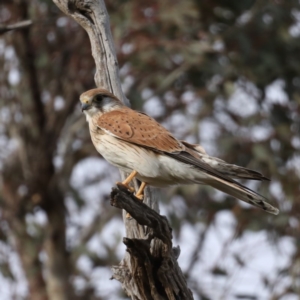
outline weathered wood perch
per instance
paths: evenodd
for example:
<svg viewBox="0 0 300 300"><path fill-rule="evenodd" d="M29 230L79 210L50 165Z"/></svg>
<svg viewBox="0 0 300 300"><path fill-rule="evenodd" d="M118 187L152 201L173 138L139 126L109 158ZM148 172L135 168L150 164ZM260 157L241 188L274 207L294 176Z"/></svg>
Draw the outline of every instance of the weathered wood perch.
<svg viewBox="0 0 300 300"><path fill-rule="evenodd" d="M118 266L112 268L114 274L112 278L120 281L126 293L134 299L193 299L192 293L188 288L184 277L178 265L177 260L180 252L178 248L172 248L172 230L169 225L167 218L161 215L143 203L130 192L122 186L118 184L118 188L113 188L111 195L111 205L127 211L136 220L139 225L147 226L145 239L128 238L124 238L123 242L127 247L127 251L130 257L130 265L131 269L129 272L129 266L126 265L126 261ZM156 247L151 247L152 240L156 245ZM136 291L136 295L132 293Z"/></svg>
<svg viewBox="0 0 300 300"><path fill-rule="evenodd" d="M172 248L172 233L166 218L159 215L158 210L158 195L155 190L147 187L146 189L143 203L121 188L112 190L112 204L129 212L133 218L131 220L125 218L125 212L123 216L126 230L126 237L123 242L127 247L127 253L119 265L112 268L113 278L120 281L124 290L130 298L139 300L162 299L193 299L192 294L188 288L186 282L177 262L179 254L179 248ZM103 0L53 0L56 5L66 14L71 17L85 29L89 36L91 42L92 54L94 58L96 67L95 80L97 87L105 88L113 93L126 104L126 98L122 92L117 60L107 12ZM122 178L126 175L121 172ZM135 181L135 186L139 184Z"/></svg>

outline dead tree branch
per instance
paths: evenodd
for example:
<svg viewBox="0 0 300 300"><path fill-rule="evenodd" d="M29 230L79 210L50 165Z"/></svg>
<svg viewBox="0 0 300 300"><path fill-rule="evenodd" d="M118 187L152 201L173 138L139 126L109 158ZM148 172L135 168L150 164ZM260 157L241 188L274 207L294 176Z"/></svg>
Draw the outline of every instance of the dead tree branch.
<svg viewBox="0 0 300 300"><path fill-rule="evenodd" d="M179 255L178 248L172 248L172 231L166 218L147 206L139 200L131 193L119 185L118 189L113 188L111 195L111 205L127 211L137 221L139 225L147 226L147 235L145 239L136 239L124 238L123 242L127 247L127 251L130 256L130 262L131 268L130 272L126 270L123 265L113 267L114 274L112 278L116 279L122 282L123 288L132 299L193 299L192 293L188 288L184 277L178 265L177 260ZM152 241L159 245L159 249L153 247Z"/></svg>
<svg viewBox="0 0 300 300"><path fill-rule="evenodd" d="M14 24L8 25L0 24L0 35L5 33L9 31L20 29L22 29L31 25L32 25L32 21L30 20L26 20Z"/></svg>

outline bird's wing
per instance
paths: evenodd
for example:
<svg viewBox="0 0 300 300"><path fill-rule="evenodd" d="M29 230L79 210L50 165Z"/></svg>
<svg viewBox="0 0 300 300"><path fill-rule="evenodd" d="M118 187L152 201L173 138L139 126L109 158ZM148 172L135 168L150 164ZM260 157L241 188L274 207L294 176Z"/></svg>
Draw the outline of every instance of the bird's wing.
<svg viewBox="0 0 300 300"><path fill-rule="evenodd" d="M162 152L168 152L172 153L184 150L185 147L177 140L173 137L169 131L168 131L153 119L145 114L129 109L122 108L122 110L116 110L103 114L97 121L97 126L109 134L114 136L127 142Z"/></svg>
<svg viewBox="0 0 300 300"><path fill-rule="evenodd" d="M199 153L203 153L204 150L198 152L190 147L185 142L185 145L172 136L170 132L168 131L153 119L145 114L137 112L128 108L120 110L114 110L104 114L98 118L96 125L107 133L121 140L152 150L157 153L166 155L176 160L190 165L198 169L207 174L208 179L204 182L214 187L246 202L261 208L266 211L273 214L278 214L279 210L266 202L264 197L249 189L233 179L202 159Z"/></svg>
<svg viewBox="0 0 300 300"><path fill-rule="evenodd" d="M189 148L184 146L182 143L172 136L170 132L163 127L152 118L142 113L127 108L120 110L116 110L103 114L97 121L97 126L109 134L117 138L133 144L147 148L161 154L164 154L184 163L194 166L211 175L216 176L231 182L235 182L234 180L213 168L199 157L196 152Z"/></svg>

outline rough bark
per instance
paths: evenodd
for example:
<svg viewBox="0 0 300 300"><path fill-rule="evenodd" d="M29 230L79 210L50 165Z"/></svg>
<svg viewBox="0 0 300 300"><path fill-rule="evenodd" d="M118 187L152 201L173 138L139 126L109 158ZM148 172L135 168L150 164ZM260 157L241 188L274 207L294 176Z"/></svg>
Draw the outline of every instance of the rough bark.
<svg viewBox="0 0 300 300"><path fill-rule="evenodd" d="M152 189L147 188L143 204L123 190L113 190L112 197L112 205L127 210L133 218L127 220L123 210L123 217L126 229L126 237L123 242L127 247L127 253L119 265L112 268L113 272L112 278L119 280L126 293L133 299L193 299L191 292L187 287L186 282L176 260L179 253L178 249L172 250L171 230L166 219L158 214L157 193ZM95 80L97 87L107 88L126 104L127 100L121 89L118 67L108 16L104 2L100 0L53 0L56 5L66 14L70 16L86 30L90 39L92 51L96 66ZM123 179L126 174L121 174Z"/></svg>
<svg viewBox="0 0 300 300"><path fill-rule="evenodd" d="M127 190L118 185L118 189L114 188L111 194L111 205L127 211L137 223L141 237L139 238L124 238L123 241L126 246L129 257L128 262L124 261L124 263L112 268L114 273L113 278L119 280L127 294L133 299L193 299L192 293L188 288L184 277L178 265L177 260L180 253L180 248L172 248L172 230L169 225L167 218L163 216L143 203Z"/></svg>

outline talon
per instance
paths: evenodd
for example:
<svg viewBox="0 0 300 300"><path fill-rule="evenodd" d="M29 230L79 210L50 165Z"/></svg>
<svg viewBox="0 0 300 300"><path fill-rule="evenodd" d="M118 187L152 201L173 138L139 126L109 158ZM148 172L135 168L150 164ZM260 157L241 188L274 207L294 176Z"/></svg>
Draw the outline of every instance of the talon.
<svg viewBox="0 0 300 300"><path fill-rule="evenodd" d="M127 212L125 218L128 219L132 219L131 215L128 213Z"/></svg>
<svg viewBox="0 0 300 300"><path fill-rule="evenodd" d="M116 185L120 185L124 187L129 190L129 191L133 193L134 191L135 193L135 189L127 184L125 184L122 182L116 182Z"/></svg>
<svg viewBox="0 0 300 300"><path fill-rule="evenodd" d="M133 179L136 176L137 172L138 171L133 170L127 178L122 182L118 182L115 184L125 186L129 191L133 193L136 190L133 187L129 186L129 184Z"/></svg>
<svg viewBox="0 0 300 300"><path fill-rule="evenodd" d="M132 193L135 192L135 191L134 187L128 186L127 187Z"/></svg>
<svg viewBox="0 0 300 300"><path fill-rule="evenodd" d="M144 199L144 195L142 194L138 195L135 195L135 197L142 201Z"/></svg>
<svg viewBox="0 0 300 300"><path fill-rule="evenodd" d="M142 182L138 190L135 195L135 197L142 201L143 201L144 197L144 190L146 186L146 183L144 182ZM130 219L132 218L130 214L128 213L126 213L126 219Z"/></svg>

